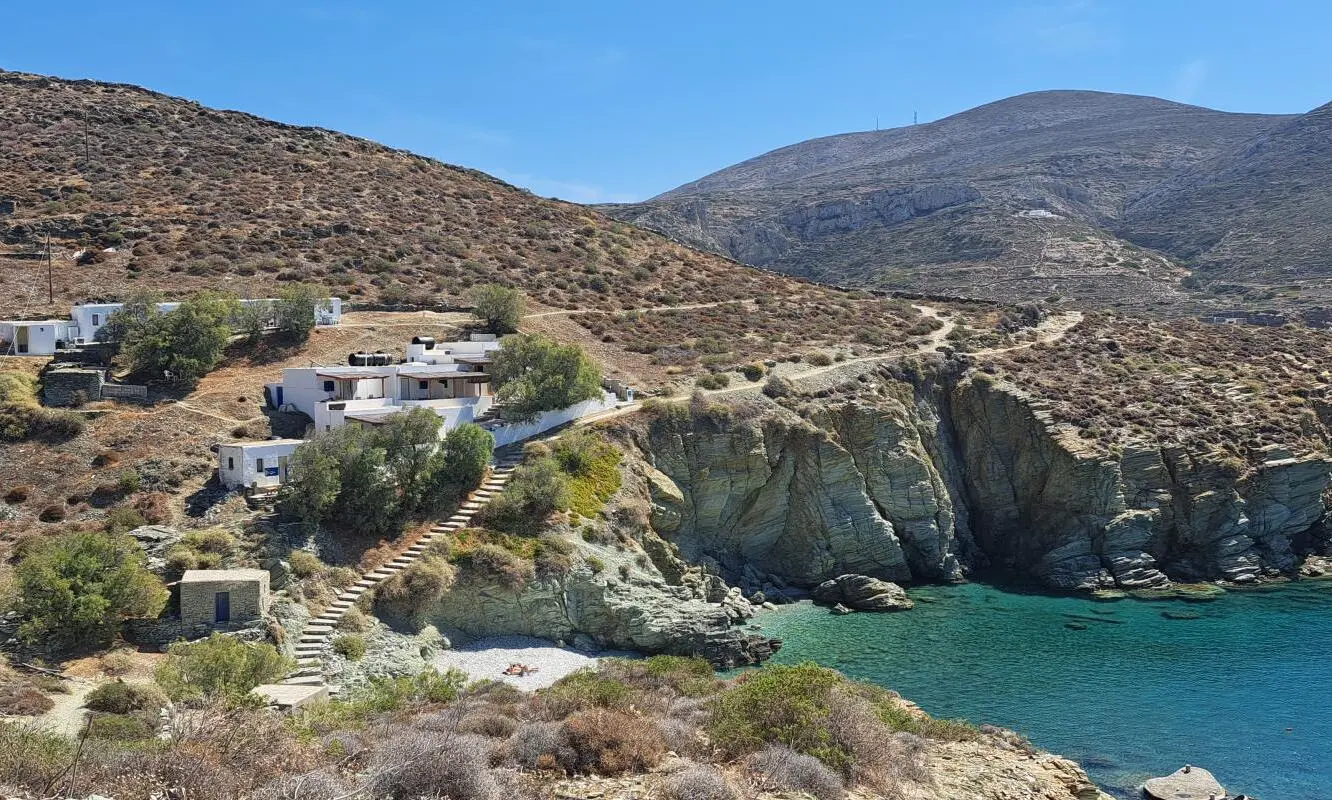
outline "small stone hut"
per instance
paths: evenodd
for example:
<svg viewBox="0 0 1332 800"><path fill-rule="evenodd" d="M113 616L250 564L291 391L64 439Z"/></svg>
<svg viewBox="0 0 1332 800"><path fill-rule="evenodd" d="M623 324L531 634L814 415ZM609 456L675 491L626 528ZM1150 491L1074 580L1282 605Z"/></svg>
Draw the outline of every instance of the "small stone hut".
<svg viewBox="0 0 1332 800"><path fill-rule="evenodd" d="M187 570L179 581L180 614L183 625L223 625L257 620L267 613L270 600L269 572L258 569L232 569L228 570Z"/></svg>

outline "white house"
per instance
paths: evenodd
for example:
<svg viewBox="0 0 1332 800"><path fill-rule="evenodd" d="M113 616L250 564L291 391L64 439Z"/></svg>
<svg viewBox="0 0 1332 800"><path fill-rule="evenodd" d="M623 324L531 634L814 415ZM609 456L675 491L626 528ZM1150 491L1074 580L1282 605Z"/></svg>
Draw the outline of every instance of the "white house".
<svg viewBox="0 0 1332 800"><path fill-rule="evenodd" d="M301 411L314 419L316 430L328 430L352 422L360 424L378 424L393 413L416 406L428 407L444 419L443 431L480 418L491 408L490 376L484 369L492 361L491 354L501 345L490 335L469 341L436 343L431 337L415 337L409 345L407 362L372 366L355 365L283 369L283 382L266 386L270 403L276 408ZM356 353L348 361L374 361Z"/></svg>
<svg viewBox="0 0 1332 800"><path fill-rule="evenodd" d="M111 303L86 303L73 306L71 312L72 327L71 338L75 340L94 341L99 330L104 327L111 314L124 308L124 303L113 302ZM317 326L334 326L340 324L342 309L342 299L337 297L324 298L316 307L315 320ZM274 299L244 299L239 301L243 306L256 305L270 306L278 302ZM167 313L180 307L180 302L163 302L156 305L159 313Z"/></svg>
<svg viewBox="0 0 1332 800"><path fill-rule="evenodd" d="M53 355L71 339L71 323L66 320L45 319L47 320L22 320L0 321L0 355Z"/></svg>
<svg viewBox="0 0 1332 800"><path fill-rule="evenodd" d="M225 487L231 489L269 488L278 486L286 482L289 457L303 441L299 439L275 439L271 440L221 443L217 446L219 482Z"/></svg>
<svg viewBox="0 0 1332 800"><path fill-rule="evenodd" d="M124 303L85 303L72 306L69 320L14 320L0 321L0 355L30 355L34 356L53 355L61 348L95 341L97 332L105 326L111 314L124 308ZM334 326L340 324L342 309L342 298L331 297L323 299L316 308L316 326ZM172 311L180 306L180 302L164 302L156 305L161 314ZM271 299L252 299L239 301L243 305L276 303Z"/></svg>

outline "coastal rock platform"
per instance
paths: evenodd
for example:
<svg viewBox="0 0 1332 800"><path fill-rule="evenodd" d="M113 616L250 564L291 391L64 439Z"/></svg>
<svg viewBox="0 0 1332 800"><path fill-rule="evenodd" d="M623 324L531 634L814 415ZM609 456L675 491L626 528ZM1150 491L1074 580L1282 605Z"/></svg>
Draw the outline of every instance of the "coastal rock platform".
<svg viewBox="0 0 1332 800"><path fill-rule="evenodd" d="M1203 768L1187 765L1169 776L1150 779L1146 781L1143 788L1147 796L1156 800L1220 800L1227 797L1225 790L1210 772Z"/></svg>

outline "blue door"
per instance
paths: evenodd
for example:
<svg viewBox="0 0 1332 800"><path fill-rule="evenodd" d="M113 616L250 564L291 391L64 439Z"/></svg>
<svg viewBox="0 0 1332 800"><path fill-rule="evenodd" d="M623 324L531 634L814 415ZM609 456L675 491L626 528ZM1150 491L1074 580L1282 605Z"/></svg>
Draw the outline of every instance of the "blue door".
<svg viewBox="0 0 1332 800"><path fill-rule="evenodd" d="M221 623L230 621L230 597L229 592L217 592L215 595L215 622Z"/></svg>

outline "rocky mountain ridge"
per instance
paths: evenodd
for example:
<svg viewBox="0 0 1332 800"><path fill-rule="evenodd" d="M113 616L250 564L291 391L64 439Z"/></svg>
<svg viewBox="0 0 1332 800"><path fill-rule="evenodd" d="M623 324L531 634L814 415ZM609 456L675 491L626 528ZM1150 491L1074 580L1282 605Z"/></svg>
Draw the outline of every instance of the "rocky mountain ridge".
<svg viewBox="0 0 1332 800"><path fill-rule="evenodd" d="M747 263L833 283L1025 301L1057 294L1091 305L1181 311L1217 304L1276 299L1270 292L1293 278L1308 278L1281 300L1313 302L1329 294L1319 277L1330 252L1314 217L1299 209L1328 202L1318 179L1328 163L1319 110L1301 116L1226 113L1147 97L1076 91L1050 91L1018 95L922 125L825 137L774 150L637 204L604 207L607 213ZM1276 233L1313 237L1297 246L1298 258L1286 260ZM1245 269L1289 267L1246 279ZM1197 268L1198 280L1182 283ZM1283 172L1278 165L1304 168Z"/></svg>

